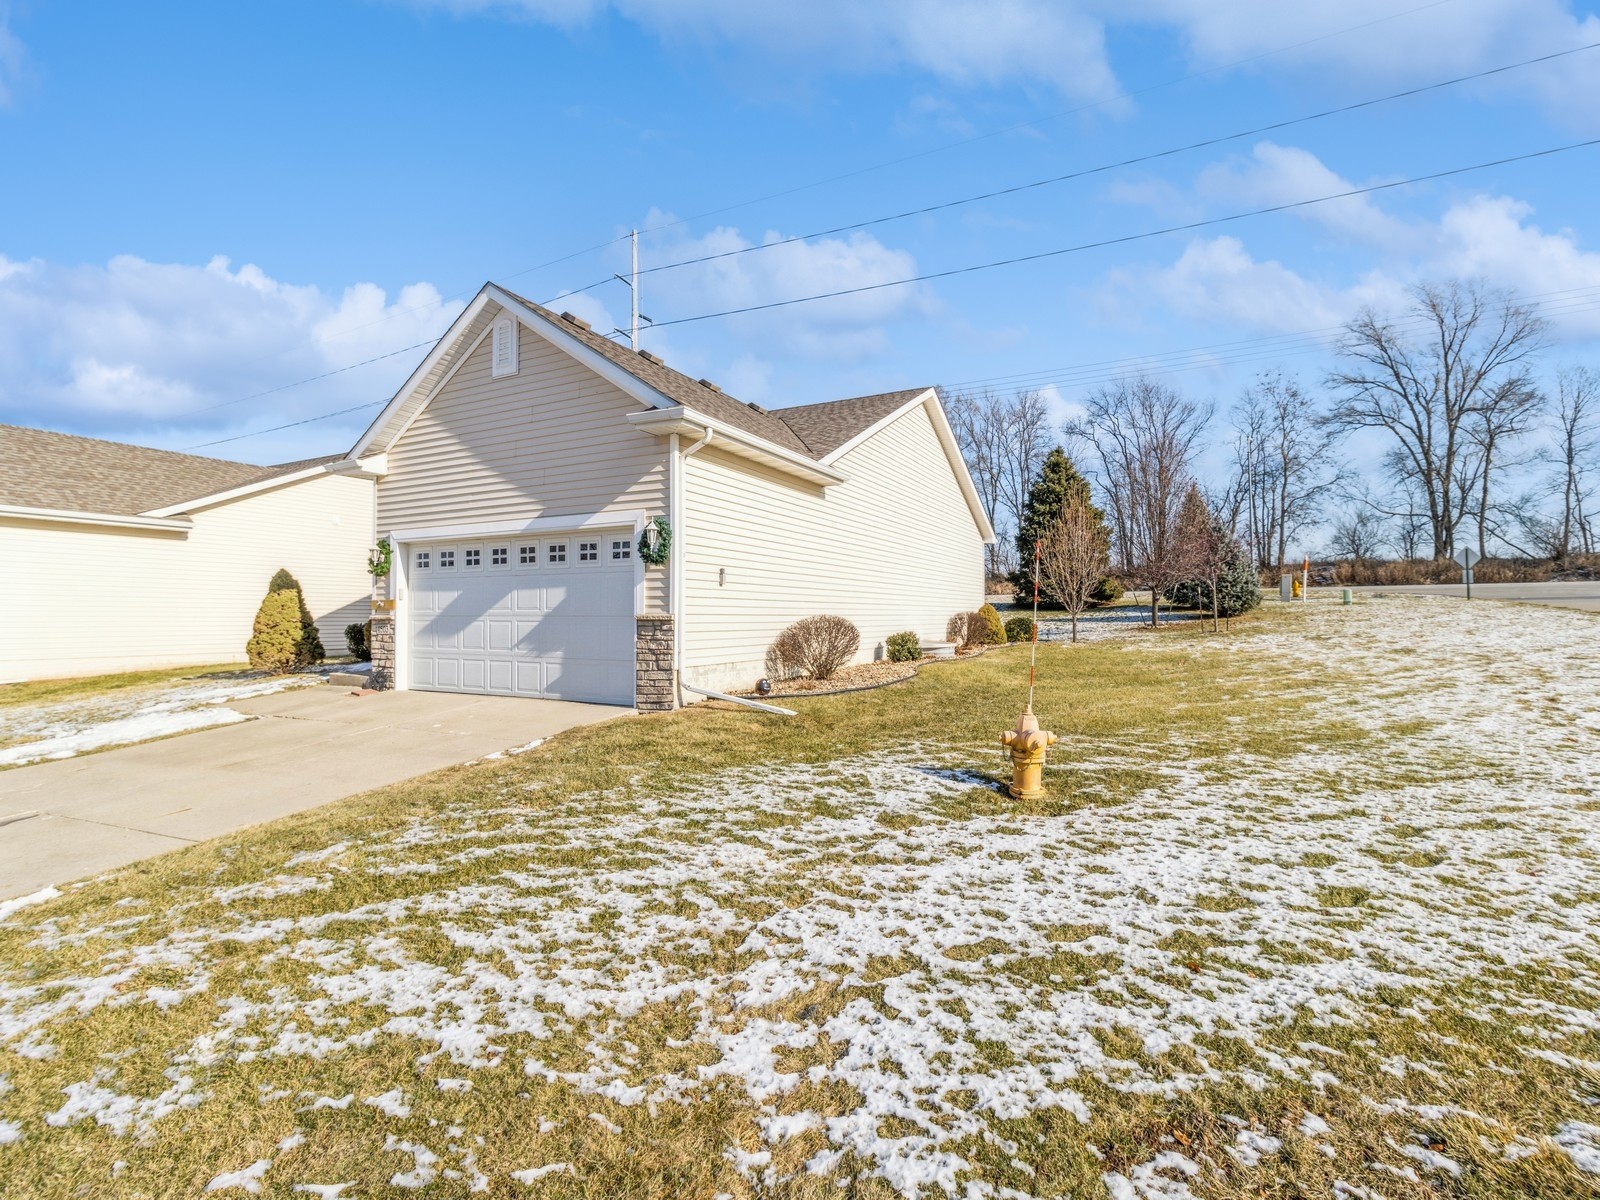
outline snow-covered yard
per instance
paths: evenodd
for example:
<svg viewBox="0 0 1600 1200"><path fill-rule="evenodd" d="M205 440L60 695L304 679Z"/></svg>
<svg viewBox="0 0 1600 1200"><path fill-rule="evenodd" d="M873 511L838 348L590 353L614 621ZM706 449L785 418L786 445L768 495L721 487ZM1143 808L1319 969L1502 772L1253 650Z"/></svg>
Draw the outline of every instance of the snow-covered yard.
<svg viewBox="0 0 1600 1200"><path fill-rule="evenodd" d="M0 1170L46 1196L117 1185L127 1194L407 1194L1058 1197L1328 1196L1335 1199L1591 1195L1600 1180L1600 622L1585 613L1403 599L1272 613L1228 637L1194 631L1044 652L1041 716L1070 735L1053 753L1051 801L1021 811L994 788L1004 763L991 739L1014 711L1003 655L935 670L892 692L805 702L815 752L703 770L659 768L670 748L623 758L629 740L683 739L703 720L749 736L757 717L699 714L612 728L449 776L386 808L205 858L114 903L116 879L15 912L0 935ZM1161 716L1092 717L1097 674L1151 698ZM868 728L889 702L923 714L913 741ZM571 789L586 744L617 769ZM925 711L948 696L945 726Z"/></svg>
<svg viewBox="0 0 1600 1200"><path fill-rule="evenodd" d="M0 707L0 768L76 756L91 751L250 719L228 705L235 701L324 682L326 671L272 677L260 672L239 672L234 677L216 676L191 682L165 683L59 702Z"/></svg>

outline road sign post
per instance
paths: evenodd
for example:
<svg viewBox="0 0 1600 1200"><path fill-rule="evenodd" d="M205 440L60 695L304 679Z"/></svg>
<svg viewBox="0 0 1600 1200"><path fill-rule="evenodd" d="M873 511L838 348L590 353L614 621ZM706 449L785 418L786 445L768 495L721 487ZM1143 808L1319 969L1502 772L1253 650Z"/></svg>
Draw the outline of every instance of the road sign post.
<svg viewBox="0 0 1600 1200"><path fill-rule="evenodd" d="M1470 548L1463 548L1455 553L1452 558L1462 569L1467 599L1471 600L1471 587L1473 580L1473 567L1482 557L1478 552Z"/></svg>

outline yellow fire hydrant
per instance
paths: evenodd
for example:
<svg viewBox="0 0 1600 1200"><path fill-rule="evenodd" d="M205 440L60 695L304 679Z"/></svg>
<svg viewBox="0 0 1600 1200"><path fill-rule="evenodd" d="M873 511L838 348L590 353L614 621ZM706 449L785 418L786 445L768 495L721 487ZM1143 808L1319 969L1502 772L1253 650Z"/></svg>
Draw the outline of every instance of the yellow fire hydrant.
<svg viewBox="0 0 1600 1200"><path fill-rule="evenodd" d="M1035 800L1043 797L1042 774L1046 749L1058 741L1057 735L1040 729L1038 721L1029 704L1021 716L1015 728L1002 734L999 740L1010 752L1013 762L1013 778L1009 786L1010 795L1021 800Z"/></svg>

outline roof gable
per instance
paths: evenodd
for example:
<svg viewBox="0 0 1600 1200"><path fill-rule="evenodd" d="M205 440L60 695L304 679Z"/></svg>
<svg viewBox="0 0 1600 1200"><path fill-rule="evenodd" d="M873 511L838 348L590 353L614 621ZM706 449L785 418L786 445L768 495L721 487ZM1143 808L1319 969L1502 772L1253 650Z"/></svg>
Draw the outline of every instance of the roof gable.
<svg viewBox="0 0 1600 1200"><path fill-rule="evenodd" d="M161 510L340 460L341 456L266 467L25 427L0 425L0 505L130 516Z"/></svg>

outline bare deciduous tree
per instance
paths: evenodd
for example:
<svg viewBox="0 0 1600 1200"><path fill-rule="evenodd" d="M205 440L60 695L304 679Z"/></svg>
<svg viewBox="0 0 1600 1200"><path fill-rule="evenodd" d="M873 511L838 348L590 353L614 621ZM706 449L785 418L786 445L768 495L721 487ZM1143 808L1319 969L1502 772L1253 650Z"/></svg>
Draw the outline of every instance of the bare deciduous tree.
<svg viewBox="0 0 1600 1200"><path fill-rule="evenodd" d="M1040 392L1022 391L1007 395L986 389L976 393L957 393L944 398L946 413L981 500L998 536L986 552L986 567L991 577L1002 577L1009 569L1010 533L1017 530L1030 484L1051 444L1048 410Z"/></svg>
<svg viewBox="0 0 1600 1200"><path fill-rule="evenodd" d="M1348 325L1339 351L1344 363L1328 379L1341 395L1326 419L1331 428L1344 432L1370 429L1386 432L1397 443L1390 464L1398 482L1413 482L1426 507L1434 558L1446 558L1453 552L1458 528L1473 501L1472 484L1479 479L1475 459L1482 455L1471 434L1502 386L1525 376L1525 366L1540 344L1546 325L1532 310L1475 282L1418 285L1405 317L1394 321L1366 309Z"/></svg>
<svg viewBox="0 0 1600 1200"><path fill-rule="evenodd" d="M1310 400L1295 378L1276 370L1263 373L1235 406L1234 460L1240 511L1245 523L1246 540L1257 549L1259 568L1282 572L1289 544L1302 530L1318 522L1323 498L1342 478L1335 458L1336 430L1317 420Z"/></svg>
<svg viewBox="0 0 1600 1200"><path fill-rule="evenodd" d="M1359 507L1349 511L1335 522L1332 532L1331 551L1335 557L1347 559L1357 569L1365 562L1377 557L1385 539L1384 521L1380 515L1371 508Z"/></svg>
<svg viewBox="0 0 1600 1200"><path fill-rule="evenodd" d="M1179 517L1181 556L1187 567L1186 578L1202 580L1208 585L1212 604L1213 632L1220 628L1219 606L1220 578L1229 565L1232 540L1198 486L1191 484L1184 498Z"/></svg>
<svg viewBox="0 0 1600 1200"><path fill-rule="evenodd" d="M1179 518L1184 496L1192 482L1191 460L1195 445L1213 413L1210 406L1190 400L1166 385L1141 376L1097 389L1086 398L1084 415L1066 424L1066 435L1087 445L1097 465L1111 518L1114 558L1131 584L1151 590L1152 625L1159 624L1160 592L1185 579L1188 568L1179 531Z"/></svg>
<svg viewBox="0 0 1600 1200"><path fill-rule="evenodd" d="M1568 367L1557 374L1555 446L1550 456L1556 464L1560 502L1556 557L1565 562L1574 552L1595 554L1597 543L1591 499L1595 476L1600 473L1600 372L1584 367Z"/></svg>
<svg viewBox="0 0 1600 1200"><path fill-rule="evenodd" d="M1490 538L1498 532L1502 510L1493 498L1491 483L1507 466L1520 465L1509 459L1508 451L1515 442L1527 433L1543 403L1543 398L1527 376L1519 374L1501 382L1488 397L1476 419L1467 428L1477 452L1470 464L1476 475L1477 498L1475 512L1480 557L1487 557Z"/></svg>
<svg viewBox="0 0 1600 1200"><path fill-rule="evenodd" d="M1046 529L1037 546L1039 578L1045 589L1068 611L1071 621L1071 641L1077 641L1077 620L1094 595L1108 567L1109 547L1104 524L1080 495L1070 495L1058 515Z"/></svg>

